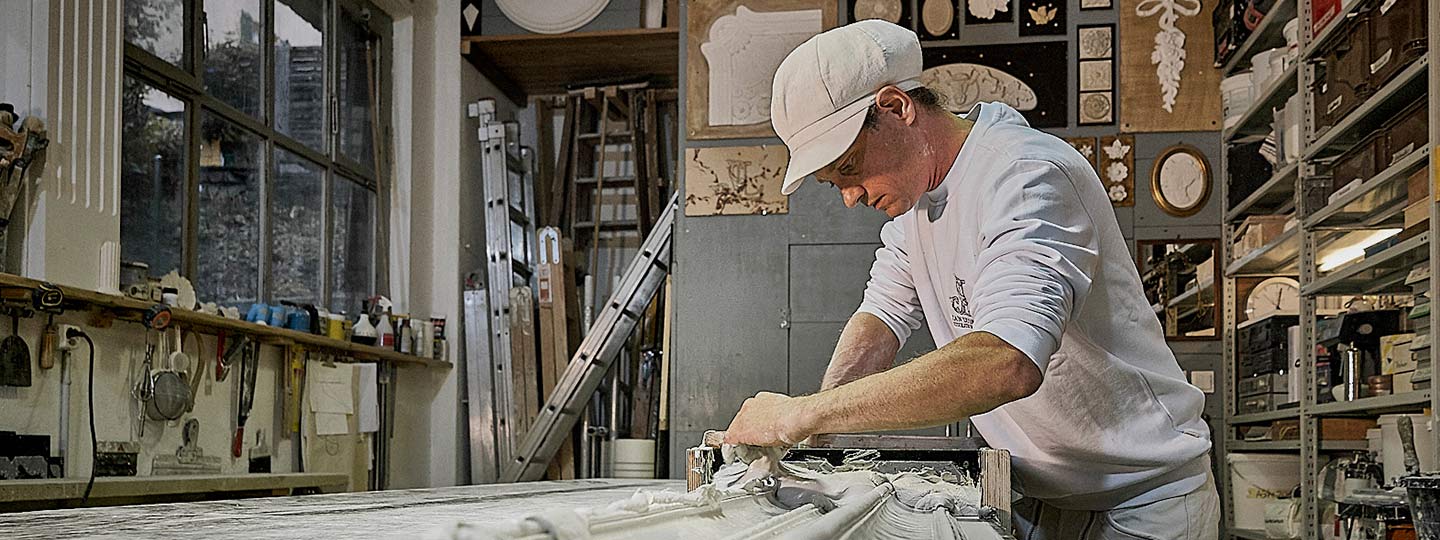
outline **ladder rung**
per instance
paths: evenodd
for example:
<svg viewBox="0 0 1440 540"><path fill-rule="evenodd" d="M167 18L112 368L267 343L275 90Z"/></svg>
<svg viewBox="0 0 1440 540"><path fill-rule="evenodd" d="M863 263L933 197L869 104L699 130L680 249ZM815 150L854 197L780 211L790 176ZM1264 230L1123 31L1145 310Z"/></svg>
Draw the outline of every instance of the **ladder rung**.
<svg viewBox="0 0 1440 540"><path fill-rule="evenodd" d="M507 205L509 212L509 220L524 227L529 224L529 217L520 210L512 206Z"/></svg>
<svg viewBox="0 0 1440 540"><path fill-rule="evenodd" d="M612 231L638 231L638 220L619 220L603 221L599 224L601 232ZM593 231L595 226L594 222L583 221L574 223L574 227L577 233L581 231L588 232Z"/></svg>
<svg viewBox="0 0 1440 540"><path fill-rule="evenodd" d="M530 278L533 273L532 269L529 267L512 258L511 261L513 271L527 280Z"/></svg>
<svg viewBox="0 0 1440 540"><path fill-rule="evenodd" d="M607 177L603 178L603 186L610 186L633 187L635 180L633 175ZM588 185L592 186L597 183L597 179L593 177L579 177L574 180L576 185Z"/></svg>
<svg viewBox="0 0 1440 540"><path fill-rule="evenodd" d="M629 131L619 131L617 132L609 132L607 135L607 144L611 138L621 139L619 138L628 139L633 137L633 132ZM582 133L577 137L581 140L593 140L597 141L601 138L599 133Z"/></svg>

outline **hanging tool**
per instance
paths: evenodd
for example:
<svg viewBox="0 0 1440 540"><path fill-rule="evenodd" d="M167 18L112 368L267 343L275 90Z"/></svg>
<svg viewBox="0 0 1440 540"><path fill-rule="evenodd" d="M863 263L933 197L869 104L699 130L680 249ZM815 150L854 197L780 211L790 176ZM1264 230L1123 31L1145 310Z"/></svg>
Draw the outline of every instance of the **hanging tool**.
<svg viewBox="0 0 1440 540"><path fill-rule="evenodd" d="M245 346L242 354L239 377L241 386L239 394L239 400L236 432L232 441L232 457L237 458L241 457L244 440L244 428L253 404L258 366L258 344L249 341Z"/></svg>
<svg viewBox="0 0 1440 540"><path fill-rule="evenodd" d="M150 372L152 394L151 398L146 404L146 415L150 420L163 421L178 420L188 408L191 396L188 382L183 372L179 371L176 366L178 362L189 363L189 358L180 350L179 329L172 329L166 332L166 340L173 336L173 350L167 340L165 359L167 364L163 370Z"/></svg>
<svg viewBox="0 0 1440 540"><path fill-rule="evenodd" d="M16 311L9 311L12 321L12 334L0 341L0 386L30 387L32 383L31 359L28 346L19 333L18 322L21 314Z"/></svg>
<svg viewBox="0 0 1440 540"><path fill-rule="evenodd" d="M141 322L147 329L145 336L146 350L142 368L143 373L138 382L133 394L140 403L138 420L139 424L138 434L143 437L145 423L150 402L155 398L156 392L152 377L153 363L156 346L153 340L154 332L161 331L168 327L171 320L171 313L168 306L161 304L153 304L142 315Z"/></svg>
<svg viewBox="0 0 1440 540"><path fill-rule="evenodd" d="M39 352L38 364L41 369L50 369L54 367L55 361L55 351L57 343L57 331L54 324L54 316L51 314L47 316L47 321L42 333Z"/></svg>
<svg viewBox="0 0 1440 540"><path fill-rule="evenodd" d="M189 387L190 392L185 413L192 412L198 397L199 385L205 371L203 365L201 356L203 349L203 341L200 337L199 332L193 331L187 332L193 339L196 344L196 354L193 360L183 353L183 337L181 340L181 345L178 349L185 358L190 386Z"/></svg>
<svg viewBox="0 0 1440 540"><path fill-rule="evenodd" d="M242 334L235 339L231 341L229 347L224 349L223 354L220 349L224 342L224 335L221 336L221 343L217 345L216 382L223 382L227 377L234 360L235 355L244 349L250 338Z"/></svg>

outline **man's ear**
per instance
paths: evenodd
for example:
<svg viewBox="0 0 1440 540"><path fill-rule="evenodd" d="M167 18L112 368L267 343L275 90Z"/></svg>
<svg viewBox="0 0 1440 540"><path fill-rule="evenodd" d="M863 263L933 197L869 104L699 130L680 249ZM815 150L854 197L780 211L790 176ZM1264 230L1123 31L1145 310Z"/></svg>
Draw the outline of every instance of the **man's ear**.
<svg viewBox="0 0 1440 540"><path fill-rule="evenodd" d="M877 92L875 105L882 114L893 115L907 126L913 124L916 116L916 104L910 96L894 85L888 85Z"/></svg>

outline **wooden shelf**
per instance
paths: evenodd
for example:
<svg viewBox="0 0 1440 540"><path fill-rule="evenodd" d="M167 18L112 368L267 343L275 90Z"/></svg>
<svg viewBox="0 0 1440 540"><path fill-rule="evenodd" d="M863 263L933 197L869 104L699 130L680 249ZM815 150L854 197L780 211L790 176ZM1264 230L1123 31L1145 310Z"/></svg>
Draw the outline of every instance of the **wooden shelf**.
<svg viewBox="0 0 1440 540"><path fill-rule="evenodd" d="M329 337L282 328L268 326L182 309L173 309L172 320L185 326L208 332L223 331L253 336L265 341L287 344L291 343L335 352L341 356L335 360L343 362L372 362L379 361L403 364L411 364L449 369L452 363L400 353L389 349L333 339ZM108 311L120 319L137 320L153 303L69 286L58 286L63 291L67 308L85 307ZM34 289L42 282L11 274L0 273L0 287Z"/></svg>
<svg viewBox="0 0 1440 540"><path fill-rule="evenodd" d="M564 94L569 86L590 82L611 82L645 79L660 87L674 87L678 80L680 43L678 28L655 28L572 33L551 35L530 34L507 36L478 36L461 38L461 53L510 99L523 106L530 95Z"/></svg>
<svg viewBox="0 0 1440 540"><path fill-rule="evenodd" d="M115 477L97 477L91 495L92 502L98 499L130 499L179 495L289 490L307 488L319 488L330 491L343 491L349 483L348 475L336 473L277 473L273 474L198 475ZM88 478L69 478L65 479L21 480L0 481L0 502L9 503L78 500L83 498Z"/></svg>

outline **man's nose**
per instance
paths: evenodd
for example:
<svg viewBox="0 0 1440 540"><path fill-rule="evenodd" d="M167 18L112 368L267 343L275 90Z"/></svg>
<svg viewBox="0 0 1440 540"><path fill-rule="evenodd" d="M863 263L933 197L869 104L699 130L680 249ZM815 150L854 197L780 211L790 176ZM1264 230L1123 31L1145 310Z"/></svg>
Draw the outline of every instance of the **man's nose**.
<svg viewBox="0 0 1440 540"><path fill-rule="evenodd" d="M865 204L866 194L864 189L859 186L853 186L841 189L842 198L845 204L849 208L853 208L858 204Z"/></svg>

